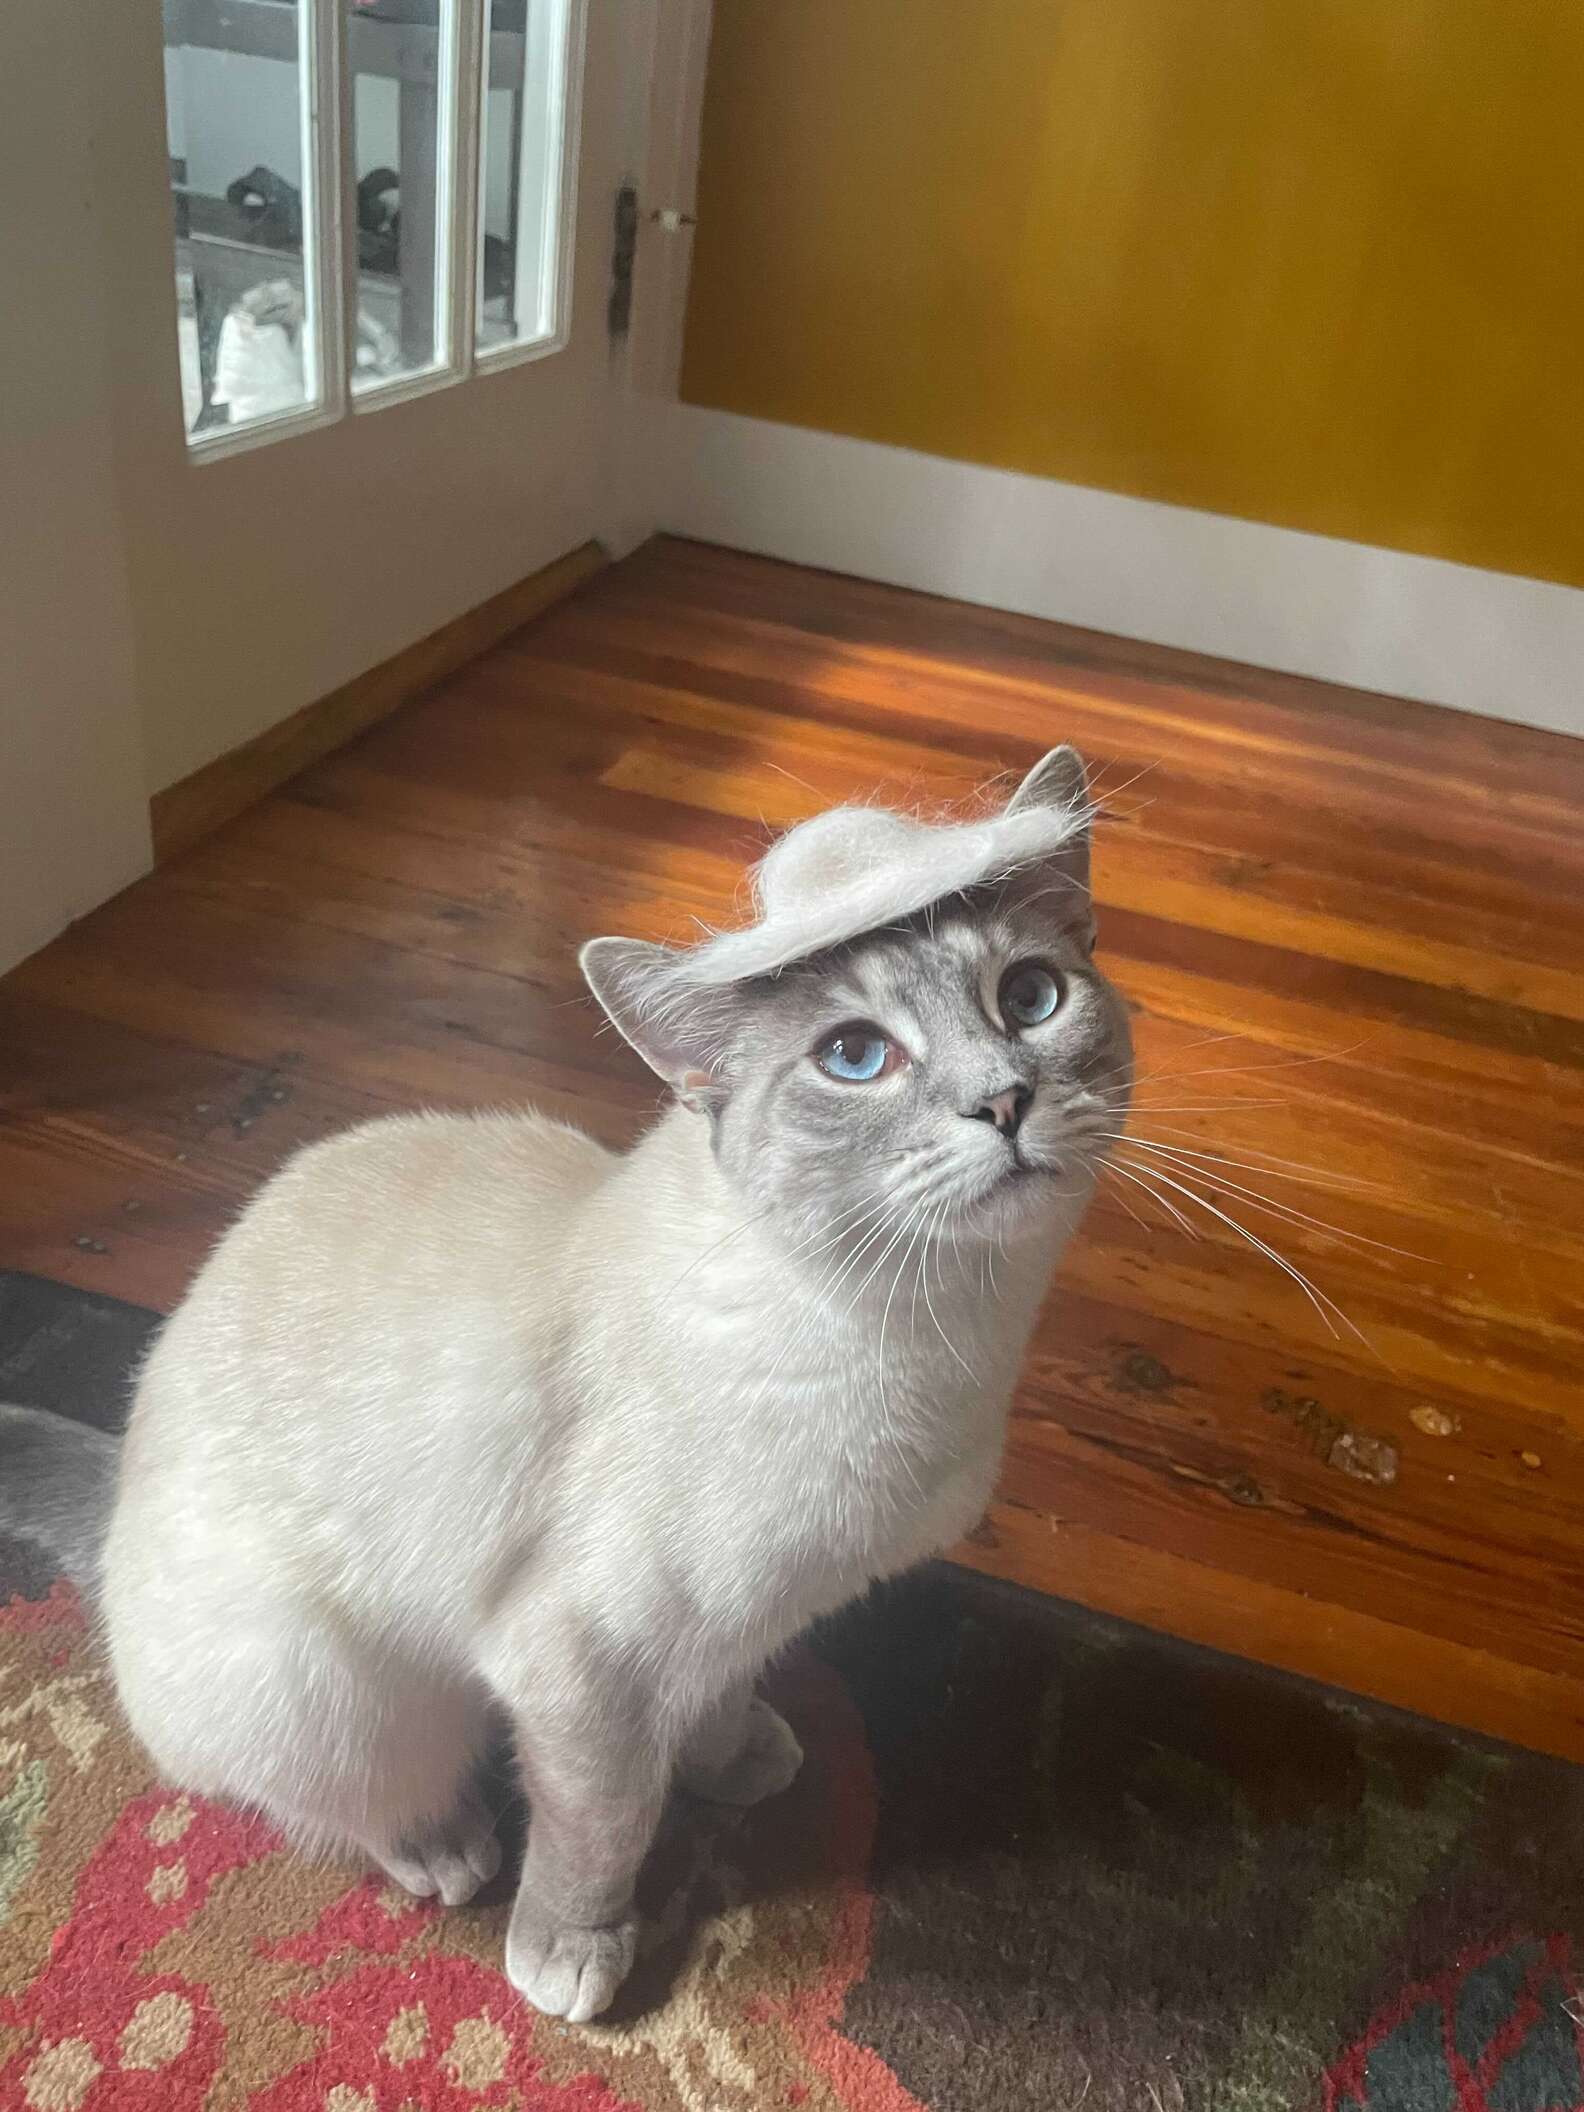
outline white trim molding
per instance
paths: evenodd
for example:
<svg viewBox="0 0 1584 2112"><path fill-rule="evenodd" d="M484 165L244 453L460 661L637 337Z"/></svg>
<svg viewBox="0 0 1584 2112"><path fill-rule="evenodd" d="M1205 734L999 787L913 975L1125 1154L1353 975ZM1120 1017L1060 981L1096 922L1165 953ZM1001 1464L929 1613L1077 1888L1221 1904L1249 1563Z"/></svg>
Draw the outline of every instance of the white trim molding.
<svg viewBox="0 0 1584 2112"><path fill-rule="evenodd" d="M1567 733L1584 736L1584 590L1170 505L682 404L667 417L657 491L662 527L683 535L1003 609Z"/></svg>

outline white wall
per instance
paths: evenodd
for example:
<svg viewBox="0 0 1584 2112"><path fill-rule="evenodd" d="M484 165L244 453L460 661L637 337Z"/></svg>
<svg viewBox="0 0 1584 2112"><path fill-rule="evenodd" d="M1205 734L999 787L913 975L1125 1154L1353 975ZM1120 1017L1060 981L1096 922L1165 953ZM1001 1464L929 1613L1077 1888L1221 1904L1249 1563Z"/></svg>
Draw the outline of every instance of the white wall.
<svg viewBox="0 0 1584 2112"><path fill-rule="evenodd" d="M71 918L133 879L149 862L146 787L134 672L133 626L108 406L106 317L98 293L98 221L105 210L75 58L95 36L99 10L88 0L7 0L0 90L0 280L7 288L0 373L0 969L27 955Z"/></svg>

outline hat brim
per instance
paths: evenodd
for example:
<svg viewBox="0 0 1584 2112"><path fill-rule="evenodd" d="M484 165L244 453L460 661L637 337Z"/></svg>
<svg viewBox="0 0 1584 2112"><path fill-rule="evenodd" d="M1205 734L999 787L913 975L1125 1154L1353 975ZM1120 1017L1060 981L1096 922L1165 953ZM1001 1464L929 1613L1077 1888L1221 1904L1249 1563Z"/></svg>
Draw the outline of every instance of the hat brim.
<svg viewBox="0 0 1584 2112"><path fill-rule="evenodd" d="M684 955L678 966L689 982L712 987L776 975L793 965L915 916L933 905L999 881L1018 869L1046 860L1083 834L1088 817L1084 809L1037 808L1005 812L981 822L937 828L920 827L904 853L876 863L873 869L822 892L818 900L780 910L739 931L719 934Z"/></svg>

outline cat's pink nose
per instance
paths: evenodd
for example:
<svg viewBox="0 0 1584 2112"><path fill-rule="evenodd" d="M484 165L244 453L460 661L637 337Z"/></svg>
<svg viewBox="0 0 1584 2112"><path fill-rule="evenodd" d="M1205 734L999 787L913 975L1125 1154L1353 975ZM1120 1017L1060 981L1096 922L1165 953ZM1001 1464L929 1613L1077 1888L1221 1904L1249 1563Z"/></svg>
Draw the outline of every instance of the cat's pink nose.
<svg viewBox="0 0 1584 2112"><path fill-rule="evenodd" d="M1009 1138L1015 1137L1033 1097L1032 1089L1018 1083L985 1098L968 1112L970 1118L989 1122L1003 1135Z"/></svg>

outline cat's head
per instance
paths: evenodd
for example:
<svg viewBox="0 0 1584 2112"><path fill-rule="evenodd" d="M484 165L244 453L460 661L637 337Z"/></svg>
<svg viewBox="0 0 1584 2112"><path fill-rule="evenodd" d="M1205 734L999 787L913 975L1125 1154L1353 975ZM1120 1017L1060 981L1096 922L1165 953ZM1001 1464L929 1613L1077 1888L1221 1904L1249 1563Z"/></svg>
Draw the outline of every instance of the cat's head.
<svg viewBox="0 0 1584 2112"><path fill-rule="evenodd" d="M580 956L589 985L620 1032L711 1128L718 1163L745 1200L776 1215L796 1240L912 1218L948 1238L999 1237L1086 1192L1104 1133L1121 1125L1132 1068L1126 1007L1093 960L1095 930L1089 884L1090 805L1080 758L1059 748L1041 762L997 815L931 828L870 810L841 809L792 830L759 869L759 923L686 951L616 938L593 940Z"/></svg>

